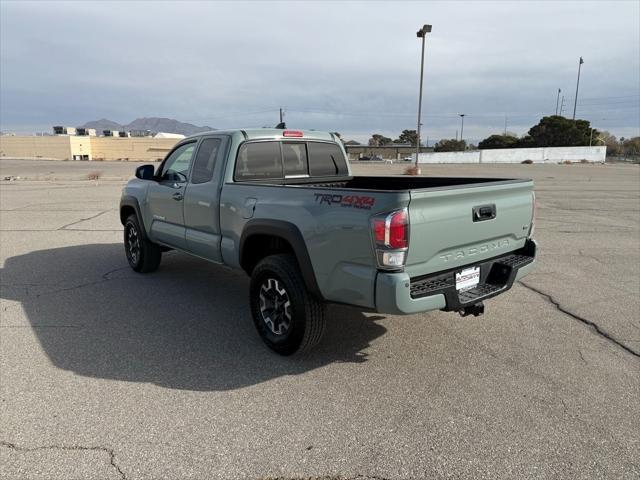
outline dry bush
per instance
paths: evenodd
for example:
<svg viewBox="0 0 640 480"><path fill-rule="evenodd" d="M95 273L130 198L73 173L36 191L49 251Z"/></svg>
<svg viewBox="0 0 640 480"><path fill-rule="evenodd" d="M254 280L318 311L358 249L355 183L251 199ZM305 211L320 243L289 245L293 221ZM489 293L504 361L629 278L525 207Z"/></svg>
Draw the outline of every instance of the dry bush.
<svg viewBox="0 0 640 480"><path fill-rule="evenodd" d="M528 159L521 162L523 164L531 164L535 163L530 159Z"/></svg>
<svg viewBox="0 0 640 480"><path fill-rule="evenodd" d="M404 172L405 175L408 175L415 176L420 174L420 168L414 165L407 167Z"/></svg>
<svg viewBox="0 0 640 480"><path fill-rule="evenodd" d="M562 162L563 164L568 165L572 165L570 164L574 163L569 160L566 160Z"/></svg>
<svg viewBox="0 0 640 480"><path fill-rule="evenodd" d="M102 176L102 172L98 171L93 171L88 174L88 179L91 180L97 180Z"/></svg>
<svg viewBox="0 0 640 480"><path fill-rule="evenodd" d="M586 164L591 162L587 161L589 160L583 159L579 161L581 162L579 163Z"/></svg>

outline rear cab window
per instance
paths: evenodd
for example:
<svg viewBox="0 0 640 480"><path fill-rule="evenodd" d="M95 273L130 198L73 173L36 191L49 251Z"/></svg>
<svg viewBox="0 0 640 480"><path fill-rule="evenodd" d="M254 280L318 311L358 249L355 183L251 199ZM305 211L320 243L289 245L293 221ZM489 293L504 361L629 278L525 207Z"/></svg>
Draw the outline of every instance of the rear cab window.
<svg viewBox="0 0 640 480"><path fill-rule="evenodd" d="M264 180L309 177L343 176L349 174L345 157L340 147L336 143L308 140L310 141L249 141L240 146L237 157L234 177L236 181Z"/></svg>
<svg viewBox="0 0 640 480"><path fill-rule="evenodd" d="M285 177L309 176L307 150L306 143L302 142L282 142L282 151Z"/></svg>
<svg viewBox="0 0 640 480"><path fill-rule="evenodd" d="M310 176L330 176L347 175L348 171L344 155L339 146L333 143L317 142L308 142L309 168Z"/></svg>

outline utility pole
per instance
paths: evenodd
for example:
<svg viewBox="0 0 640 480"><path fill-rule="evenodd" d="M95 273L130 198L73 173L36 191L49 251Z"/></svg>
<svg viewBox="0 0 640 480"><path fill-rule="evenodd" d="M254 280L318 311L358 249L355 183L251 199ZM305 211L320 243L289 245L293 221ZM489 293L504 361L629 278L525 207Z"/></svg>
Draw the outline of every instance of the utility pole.
<svg viewBox="0 0 640 480"><path fill-rule="evenodd" d="M283 122L284 114L283 110L281 107L279 110L279 122L281 123Z"/></svg>
<svg viewBox="0 0 640 480"><path fill-rule="evenodd" d="M581 66L584 62L582 57L580 57L579 62L578 76L577 77L576 92L574 102L573 120L575 120L576 112L577 102L579 87L580 74L581 70Z"/></svg>
<svg viewBox="0 0 640 480"><path fill-rule="evenodd" d="M458 129L456 129L456 134L455 139L457 143L458 140Z"/></svg>
<svg viewBox="0 0 640 480"><path fill-rule="evenodd" d="M561 103L559 112L559 116L562 116L562 112L564 108L565 100L565 98L563 94L561 101Z"/></svg>
<svg viewBox="0 0 640 480"><path fill-rule="evenodd" d="M557 116L558 114L559 101L560 97L561 90L560 88L558 89L556 105L555 115Z"/></svg>
<svg viewBox="0 0 640 480"><path fill-rule="evenodd" d="M463 141L463 137L464 121L465 114L459 114L459 115L461 118L461 124L460 137L460 141Z"/></svg>
<svg viewBox="0 0 640 480"><path fill-rule="evenodd" d="M507 115L505 115L504 130L504 136L508 135L507 134Z"/></svg>
<svg viewBox="0 0 640 480"><path fill-rule="evenodd" d="M418 164L419 161L420 145L421 116L423 89L424 56L426 34L432 32L432 25L425 24L417 33L417 38L421 38L422 47L421 50L421 60L419 92L418 113L417 128L416 151L416 156L415 163L416 173L419 174L420 172Z"/></svg>

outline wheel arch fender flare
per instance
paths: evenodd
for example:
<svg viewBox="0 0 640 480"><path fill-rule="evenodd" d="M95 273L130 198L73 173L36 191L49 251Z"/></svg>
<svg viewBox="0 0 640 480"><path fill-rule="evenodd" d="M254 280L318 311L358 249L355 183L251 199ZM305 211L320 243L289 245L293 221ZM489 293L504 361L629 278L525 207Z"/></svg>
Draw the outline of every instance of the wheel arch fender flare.
<svg viewBox="0 0 640 480"><path fill-rule="evenodd" d="M126 195L121 198L119 210L121 222L124 226L126 221L126 216L123 216L123 212L125 209L132 208L135 212L138 221L142 231L142 234L145 239L148 238L146 230L140 208L138 200L136 197L130 195Z"/></svg>
<svg viewBox="0 0 640 480"><path fill-rule="evenodd" d="M297 226L287 221L266 219L254 219L247 222L244 227L239 242L239 261L242 268L245 269L247 254L245 251L245 245L248 239L255 235L265 235L279 237L286 241L292 248L306 287L314 296L320 300L324 299L319 288L309 253L303 236Z"/></svg>

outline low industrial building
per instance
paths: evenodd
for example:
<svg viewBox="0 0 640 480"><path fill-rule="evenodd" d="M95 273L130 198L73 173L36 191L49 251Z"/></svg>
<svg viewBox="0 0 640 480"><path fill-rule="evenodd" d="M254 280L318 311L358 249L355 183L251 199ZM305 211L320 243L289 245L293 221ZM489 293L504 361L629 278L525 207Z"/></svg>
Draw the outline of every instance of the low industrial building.
<svg viewBox="0 0 640 480"><path fill-rule="evenodd" d="M0 136L0 157L11 158L73 160L109 160L154 162L161 160L180 139L173 138L133 137L108 137L65 135L56 135L54 136Z"/></svg>

